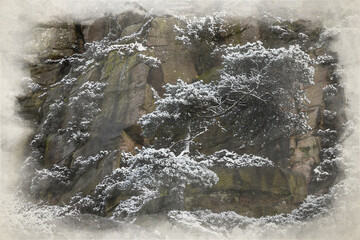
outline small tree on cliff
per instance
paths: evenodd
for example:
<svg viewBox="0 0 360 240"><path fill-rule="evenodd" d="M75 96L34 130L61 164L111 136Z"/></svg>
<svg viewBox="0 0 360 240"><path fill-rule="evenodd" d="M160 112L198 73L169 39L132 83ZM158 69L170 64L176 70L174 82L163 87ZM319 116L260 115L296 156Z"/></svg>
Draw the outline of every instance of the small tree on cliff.
<svg viewBox="0 0 360 240"><path fill-rule="evenodd" d="M117 169L96 187L94 202L100 204L93 209L105 209L106 204L120 194L133 197L120 201L114 212L114 216L123 218L136 216L150 200L166 196L167 202L165 207L175 209L182 209L184 205L183 195L186 184L193 184L203 187L208 187L217 182L218 178L209 168L218 167L227 167L234 168L250 166L275 166L269 159L251 155L240 155L236 153L223 150L207 156L190 151L190 145L195 144L196 138L206 132L213 126L219 126L224 130L239 136L244 140L250 140L257 136L267 139L270 132L274 130L283 134L290 134L307 130L306 119L306 114L295 111L300 108L304 108L307 101L302 87L312 83L313 71L310 58L296 46L277 49L265 49L259 41L241 46L219 48L223 55L223 67L219 81L206 84L200 81L189 84L180 80L174 85L168 84L164 86L166 91L163 97L156 102L156 110L140 118L139 123L142 127L145 136L153 139L154 146L149 146L140 150L137 154L123 153L122 157L123 167Z"/></svg>
<svg viewBox="0 0 360 240"><path fill-rule="evenodd" d="M244 45L224 47L217 49L222 53L223 63L220 80L206 85L201 81L189 84L180 80L174 85L168 84L164 87L166 91L163 98L156 102L157 107L154 112L144 115L139 121L145 137L154 138L154 144L155 148L168 147L178 153L188 152L189 146L199 136L207 131L211 125L219 125L224 131L228 131L246 142L256 138L269 139L274 132L287 135L306 131L310 128L306 125L307 114L299 110L306 108L308 101L305 95L304 87L313 84L313 78L314 70L311 66L312 61L308 55L297 46L290 46L289 48L269 49L264 48L261 42L257 42Z"/></svg>
<svg viewBox="0 0 360 240"><path fill-rule="evenodd" d="M117 169L111 175L107 177L96 187L95 194L106 202L113 196L120 194L133 196L121 202L115 210L114 216L125 218L132 217L138 213L147 202L163 195L167 195L167 201L165 204L167 208L181 209L183 204L182 197L186 184L193 184L202 187L209 187L218 181L216 174L209 169L188 156L177 156L168 149L162 149L144 148L138 152L135 156L129 153L122 153L122 160L125 166Z"/></svg>

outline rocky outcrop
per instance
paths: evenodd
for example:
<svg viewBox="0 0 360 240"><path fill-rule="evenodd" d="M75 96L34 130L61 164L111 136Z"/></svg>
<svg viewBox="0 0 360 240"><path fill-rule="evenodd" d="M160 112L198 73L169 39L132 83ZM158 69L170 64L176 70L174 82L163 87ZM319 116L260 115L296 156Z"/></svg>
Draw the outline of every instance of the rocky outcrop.
<svg viewBox="0 0 360 240"><path fill-rule="evenodd" d="M19 98L22 116L35 122L35 138L40 139L38 144L34 139L29 150L30 154L40 154L38 169L50 169L55 165L64 166L72 170L72 174L66 177L70 182L66 189L44 187L32 195L54 203L68 203L76 195L84 196L93 194L96 186L115 169L122 166L120 151L132 152L135 148L148 144L149 139L143 139L137 121L144 114L154 110L154 90L163 95L162 85L175 83L178 78L190 83L200 79L208 82L217 78L221 67L219 56L207 56L207 52L187 46L177 39L174 26L183 24L180 20L174 17L147 16L141 11L134 12L128 11L116 17L113 16L76 23L70 20L42 25L34 30L37 61L29 63L31 78L39 87L27 95ZM255 140L254 144L245 148L234 137L215 128L197 140L202 145L197 149L206 155L225 148L238 153L251 153L266 157L274 161L279 167L227 169L213 169L219 177L219 182L210 189L201 189L191 186L186 187L184 208L188 210L203 209L211 209L216 212L231 210L245 215L257 217L290 211L306 198L313 176L313 169L322 161L321 152L323 148L322 137L317 134L318 130L341 125L339 122L344 121L344 116L325 121L324 110L340 111L341 104L333 109L333 104L326 102L323 92L324 87L332 83L330 78L334 70L330 64L324 63L315 68L315 85L306 89L308 97L311 102L308 107L309 118L308 123L314 129L306 135L286 137L274 135L271 141L265 143ZM234 44L260 40L267 46L276 47L285 47L291 44L303 44L304 48L315 58L319 51L328 52L327 44L313 49L319 39L320 27L310 22L302 21L271 24L253 18L249 18L231 25L231 33L220 36L219 43ZM108 214L121 200L131 197L120 195L106 207ZM91 159L84 171L78 171L78 164L81 159ZM97 94L91 94L86 89L91 89ZM91 51L96 48L101 54ZM84 53L81 57L74 53Z"/></svg>
<svg viewBox="0 0 360 240"><path fill-rule="evenodd" d="M34 47L35 53L38 53L38 59L58 59L70 56L76 53L83 51L83 44L84 44L79 27L78 25L74 23L70 18L65 21L61 19L49 23L43 24L34 29L35 42Z"/></svg>
<svg viewBox="0 0 360 240"><path fill-rule="evenodd" d="M192 82L197 76L195 68L194 63L191 58L189 50L180 42L175 39L177 35L174 30L174 25L179 25L180 21L173 17L157 17L152 21L150 30L147 39L147 45L154 48L154 55L162 62L161 66L163 78L162 83L164 84L168 83L175 84L179 78L187 82ZM157 81L157 79L152 79ZM158 79L161 81L162 79Z"/></svg>
<svg viewBox="0 0 360 240"><path fill-rule="evenodd" d="M288 212L293 209L295 205L303 201L307 193L307 187L305 179L301 173L293 172L274 167L249 167L237 169L213 169L219 178L219 182L215 186L210 189L204 190L196 188L187 188L185 196L185 210L210 209L214 212L230 211L234 211L243 215L254 217L277 214L284 212Z"/></svg>

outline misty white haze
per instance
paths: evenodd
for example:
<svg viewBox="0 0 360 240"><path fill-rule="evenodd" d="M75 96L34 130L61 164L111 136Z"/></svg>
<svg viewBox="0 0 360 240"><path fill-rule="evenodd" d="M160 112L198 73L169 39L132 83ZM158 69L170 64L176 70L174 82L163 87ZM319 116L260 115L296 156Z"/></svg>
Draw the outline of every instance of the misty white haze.
<svg viewBox="0 0 360 240"><path fill-rule="evenodd" d="M177 1L165 0L135 0L152 14L191 14L200 15L222 11L238 14L243 17L248 16L260 16L266 11L286 19L308 19L321 22L330 31L337 32L337 37L332 46L334 51L338 53L340 64L344 69L343 83L348 106L347 115L355 124L354 132L344 143L344 158L345 180L334 190L335 202L333 209L328 213L298 224L277 225L272 223L261 226L251 225L243 229L239 228L225 234L218 234L198 226L190 230L174 225L160 217L143 217L140 227L135 224L122 224L111 220L89 217L91 225L80 229L69 228L74 222L62 222L57 216L58 206L34 206L15 194L24 146L33 130L17 114L18 108L15 97L22 93L21 79L29 74L20 64L25 52L31 51L31 29L40 22L45 22L57 17L70 16L75 19L98 18L109 12L115 14L124 11L124 1L120 0L33 0L29 1L15 0L2 0L0 15L0 65L1 101L0 144L1 148L0 177L0 239L137 239L278 239L360 239L360 150L359 130L360 98L360 2L356 0L317 0L313 1L299 0L222 0L181 0ZM97 227L101 230L91 231L91 227ZM85 223L75 222L81 226ZM106 226L118 226L111 228Z"/></svg>

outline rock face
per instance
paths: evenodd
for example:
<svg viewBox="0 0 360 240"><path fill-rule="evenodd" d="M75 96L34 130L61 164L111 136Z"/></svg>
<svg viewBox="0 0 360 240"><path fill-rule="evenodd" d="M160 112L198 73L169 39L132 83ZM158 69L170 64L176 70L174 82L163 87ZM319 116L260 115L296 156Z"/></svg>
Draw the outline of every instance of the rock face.
<svg viewBox="0 0 360 240"><path fill-rule="evenodd" d="M70 56L75 53L81 52L84 43L78 25L71 21L71 18L66 21L62 21L58 20L51 23L43 24L38 27L34 29L35 40L35 44L34 49L38 54L39 59L58 59Z"/></svg>
<svg viewBox="0 0 360 240"><path fill-rule="evenodd" d="M135 148L148 144L148 139L143 138L137 122L141 116L154 110L154 88L160 95L164 94L162 86L167 83L175 83L179 77L187 82L202 80L208 82L217 78L221 67L218 57L186 45L176 39L175 25L181 26L182 22L174 17L146 16L144 12L124 12L119 16L75 23L70 20L40 26L34 30L38 62L29 64L31 78L38 87L25 96L20 97L21 113L24 117L33 121L36 129L29 148L30 159L37 159L35 169L52 169L54 165L63 166L71 170L69 174L63 176L67 183L62 187L45 185L37 190L30 190L33 196L55 204L68 203L76 195L84 196L93 194L96 186L115 169L122 166L120 151L133 152ZM214 169L220 181L210 189L201 189L191 186L186 187L184 208L188 210L209 209L218 212L231 210L245 215L258 217L291 211L303 201L307 195L317 189L313 169L321 163L325 137L317 135L319 129L329 129L340 130L341 123L346 120L341 109L344 102L340 89L332 97L342 100L334 107L334 100L328 101L323 90L328 84L334 84L331 80L335 68L328 62L323 62L315 68L315 85L306 89L310 103L308 108L309 118L308 123L314 129L306 135L274 138L265 144L255 142L252 146L244 148L231 136L215 128L198 140L203 146L197 150L206 154L225 149L241 153L256 154L273 160L278 166L260 168L254 167L235 169ZM321 28L314 23L302 21L271 24L252 18L235 21L230 33L221 36L217 43L235 44L261 40L268 47L286 47L292 44L301 44L314 59L322 52L329 52L326 42L314 48L320 36ZM80 158L89 159L89 166L80 171L77 163ZM120 197L107 206L109 212L125 197ZM324 114L325 110L337 113L330 121ZM319 189L323 191L333 182L332 177ZM33 175L23 180L29 184Z"/></svg>
<svg viewBox="0 0 360 240"><path fill-rule="evenodd" d="M169 18L157 17L152 21L150 30L147 39L147 43L149 47L153 47L155 52L154 56L158 58L162 63L161 65L163 78L163 84L170 83L175 84L177 79L180 78L187 82L191 82L195 79L197 75L194 64L189 51L181 42L175 40L177 35L174 30L174 25L178 25L181 23L175 18Z"/></svg>
<svg viewBox="0 0 360 240"><path fill-rule="evenodd" d="M307 194L307 190L305 178L301 173L293 172L273 167L249 167L237 169L213 169L219 178L219 182L215 186L210 189L205 190L188 187L185 196L185 210L204 209L210 209L215 212L230 211L234 211L238 213L252 217L258 217L275 214L292 210L292 206L302 202Z"/></svg>

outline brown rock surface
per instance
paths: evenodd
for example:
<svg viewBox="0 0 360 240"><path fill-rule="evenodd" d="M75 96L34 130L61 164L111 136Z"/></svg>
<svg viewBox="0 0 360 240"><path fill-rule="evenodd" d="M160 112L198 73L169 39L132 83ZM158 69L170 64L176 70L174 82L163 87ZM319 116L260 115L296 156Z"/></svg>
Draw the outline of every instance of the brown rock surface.
<svg viewBox="0 0 360 240"><path fill-rule="evenodd" d="M58 203L67 202L80 191L83 195L92 194L96 185L115 169L121 166L120 149L131 153L136 147L140 147L149 139L143 139L137 120L144 114L154 110L154 97L151 88L155 89L162 96L162 86L167 83L175 83L179 77L188 83L196 79L202 79L207 82L218 78L220 66L217 62L208 66L198 62L200 58L195 58L192 50L175 39L174 25L182 25L180 21L173 17L154 17L148 29L142 35L148 48L140 53L122 54L115 50L109 51L97 62L90 63L85 72L76 77L76 83L65 94L58 85L51 85L60 81L70 70L72 64L64 65L44 59L59 59L70 56L81 49L82 41L89 42L102 40L108 33L112 33L114 38L128 36L140 30L145 20L143 13L126 12L120 16L83 22L79 26L71 21L42 25L34 30L36 37L36 49L39 63L30 66L32 78L45 88L38 92L20 99L23 112L39 122L37 133L41 129L51 103L61 96L66 103L80 91L80 86L87 82L99 82L107 84L103 91L103 97L99 105L100 112L94 117L88 130L89 138L83 143L78 145L71 143L58 131L53 132L44 139L44 150L43 167L48 168L55 164L72 167L76 158L96 155L99 151L106 150L110 152L87 172L81 175L75 175L70 189L66 192L58 193ZM288 137L276 137L264 144L256 141L251 147L242 148L242 142L234 140L233 136L222 132L219 128L215 128L196 140L203 144L198 150L207 155L219 150L226 149L240 153L250 153L267 157L281 167L232 169L226 168L214 170L221 180L211 189L197 189L191 186L186 187L185 208L189 210L209 208L216 212L232 210L245 215L257 217L291 211L305 198L308 192L307 188L312 178L312 170L320 163L321 137L315 135L316 131L323 126L323 113L325 106L323 99L323 88L329 84L330 67L326 64L315 67L315 85L306 89L307 95L311 102L307 111L309 115L308 123L314 130L305 135ZM244 43L259 40L270 46L287 46L291 43L297 43L297 39L281 39L265 27L257 19L249 18L235 27L236 34L223 35L222 41L229 43ZM318 34L318 27L314 27L308 22L298 22L288 26L295 31L303 31L310 35ZM150 66L139 60L139 54L155 57L162 61L158 67ZM60 127L63 127L76 112L67 107L62 114ZM106 207L109 213L122 200L128 197L125 193L116 198ZM158 209L155 202L151 208Z"/></svg>

